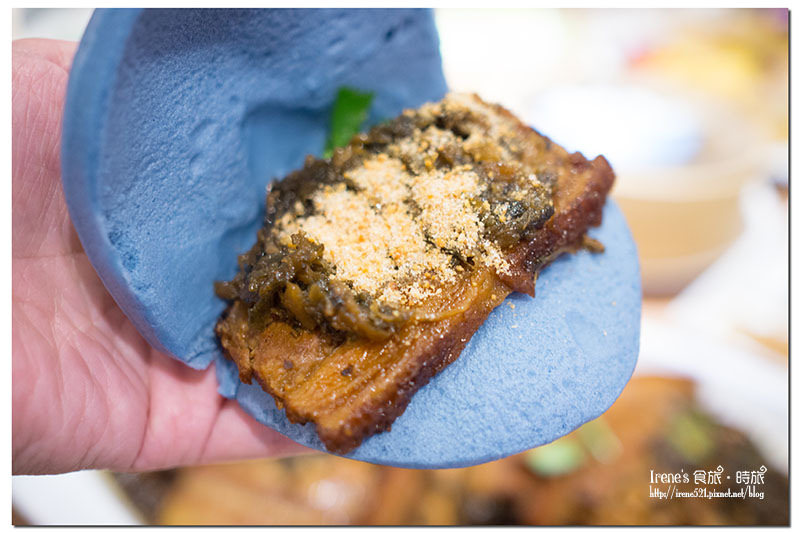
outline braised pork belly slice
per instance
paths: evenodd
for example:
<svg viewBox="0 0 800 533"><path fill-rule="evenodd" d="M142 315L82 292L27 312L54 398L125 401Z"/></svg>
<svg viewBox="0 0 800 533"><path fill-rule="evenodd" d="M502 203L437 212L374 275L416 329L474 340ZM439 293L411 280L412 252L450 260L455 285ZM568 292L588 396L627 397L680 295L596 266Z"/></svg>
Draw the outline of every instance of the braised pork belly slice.
<svg viewBox="0 0 800 533"><path fill-rule="evenodd" d="M537 273L561 253L574 251L584 245L588 228L601 222L603 206L615 176L603 156L589 162L581 154L571 154L525 125L500 106L486 104L475 95L449 95L440 102L405 111L400 117L357 137L327 160L308 158L304 167L273 186L267 196L267 221L253 248L239 259L240 271L232 281L216 285L218 294L232 302L215 329L227 355L236 362L242 381L249 383L255 378L294 423L313 423L328 451L345 454L371 435L386 430L405 409L415 392L455 359L492 310L514 290L533 295Z"/></svg>

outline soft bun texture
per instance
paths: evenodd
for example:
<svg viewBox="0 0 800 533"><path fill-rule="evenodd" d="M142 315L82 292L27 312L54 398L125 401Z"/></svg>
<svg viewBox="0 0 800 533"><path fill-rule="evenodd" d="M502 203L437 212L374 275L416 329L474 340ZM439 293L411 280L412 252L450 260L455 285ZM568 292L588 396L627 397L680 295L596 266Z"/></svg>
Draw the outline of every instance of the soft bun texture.
<svg viewBox="0 0 800 533"><path fill-rule="evenodd" d="M425 10L159 10L98 10L91 20L75 58L67 93L62 152L63 180L70 213L90 260L116 301L151 344L196 368L205 368L220 353L212 327L225 306L213 292L213 281L232 277L236 269L236 255L249 248L263 219L265 185L301 165L306 153L322 153L332 104L341 85L375 92L369 120L370 124L444 95L446 91L432 14Z"/></svg>
<svg viewBox="0 0 800 533"><path fill-rule="evenodd" d="M329 108L340 85L376 91L370 123L443 96L446 91L432 14L423 10L98 10L87 28L72 69L66 102L62 150L63 183L70 213L87 254L115 300L152 345L198 369L216 361L221 394L236 398L253 417L307 446L322 449L312 427L292 426L258 385L242 386L231 362L222 358L212 328L225 303L214 296L213 281L234 275L236 254L249 248L262 221L264 189L269 180L301 165L305 152L322 151ZM455 467L484 462L551 441L607 410L629 379L637 357L641 295L635 247L619 210L609 201L601 227L589 232L607 247L604 254L580 253L560 259L540 275L536 299L514 294L494 312L472 339L458 360L421 390L389 433L377 435L348 456L372 462L411 467Z"/></svg>

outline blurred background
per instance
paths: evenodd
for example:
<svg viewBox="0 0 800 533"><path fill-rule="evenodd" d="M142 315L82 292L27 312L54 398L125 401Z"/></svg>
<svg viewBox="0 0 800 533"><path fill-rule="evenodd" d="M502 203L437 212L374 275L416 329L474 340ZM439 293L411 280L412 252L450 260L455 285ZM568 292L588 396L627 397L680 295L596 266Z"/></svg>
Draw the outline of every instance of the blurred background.
<svg viewBox="0 0 800 533"><path fill-rule="evenodd" d="M135 475L95 472L12 479L14 523L65 524L788 524L788 92L789 14L787 9L597 10L443 10L436 10L445 73L452 90L477 92L486 100L500 102L554 141L588 156L605 155L619 176L612 195L624 211L639 248L644 294L640 359L633 380L607 414L547 446L481 466L457 470L418 471L376 466L323 455L189 468ZM665 500L650 497L650 472L714 470L719 464L728 472L767 467L763 499L698 498ZM92 11L87 9L13 9L13 38L42 37L79 40ZM738 487L731 478L721 489Z"/></svg>

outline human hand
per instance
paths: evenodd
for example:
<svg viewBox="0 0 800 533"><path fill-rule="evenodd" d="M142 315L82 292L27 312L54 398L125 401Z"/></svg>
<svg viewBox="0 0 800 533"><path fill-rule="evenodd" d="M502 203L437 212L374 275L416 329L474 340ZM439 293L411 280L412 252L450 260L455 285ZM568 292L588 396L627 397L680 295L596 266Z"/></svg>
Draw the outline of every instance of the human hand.
<svg viewBox="0 0 800 533"><path fill-rule="evenodd" d="M62 114L69 68L76 47L75 43L47 40L20 40L12 44L12 433L13 474L47 474L89 468L108 468L116 470L144 470L219 461L299 453L306 449L246 416L237 403L218 396L213 366L205 371L195 371L150 347L111 298L88 260L68 215L60 179L60 147Z"/></svg>

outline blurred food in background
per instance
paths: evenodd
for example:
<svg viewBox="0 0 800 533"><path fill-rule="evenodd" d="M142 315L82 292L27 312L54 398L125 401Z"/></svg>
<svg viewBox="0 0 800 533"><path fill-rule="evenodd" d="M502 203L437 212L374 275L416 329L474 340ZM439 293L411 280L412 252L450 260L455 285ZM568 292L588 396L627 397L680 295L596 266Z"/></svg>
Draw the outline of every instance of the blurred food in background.
<svg viewBox="0 0 800 533"><path fill-rule="evenodd" d="M639 55L633 58L633 70L664 83L675 84L719 98L749 115L763 127L771 138L785 140L788 135L788 9L753 9L749 10L727 10L718 16L702 20L687 19L679 31L672 33L658 45L643 49Z"/></svg>
<svg viewBox="0 0 800 533"><path fill-rule="evenodd" d="M121 474L122 485L151 523L172 525L264 524L275 525L350 525L663 524L788 524L788 479L768 464L745 435L715 421L697 406L690 380L650 377L634 379L607 413L570 434L550 444L513 457L469 468L444 470L412 470L373 465L325 455L184 468L166 473ZM693 472L698 469L715 470L720 464L731 476L717 490L740 489L733 478L736 470L756 470L766 463L765 499L700 498L660 499L650 497L650 472Z"/></svg>
<svg viewBox="0 0 800 533"><path fill-rule="evenodd" d="M652 293L675 293L714 261L741 233L743 225L738 202L746 182L770 179L772 157L788 157L788 10L726 10L704 20L688 19L660 41L644 47L630 59L630 78L682 95L684 101L693 103L704 148L689 160L651 168L642 172L624 168L617 196L639 242L645 290ZM773 147L776 143L780 149L776 155ZM650 182L649 190L642 186Z"/></svg>

